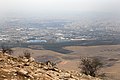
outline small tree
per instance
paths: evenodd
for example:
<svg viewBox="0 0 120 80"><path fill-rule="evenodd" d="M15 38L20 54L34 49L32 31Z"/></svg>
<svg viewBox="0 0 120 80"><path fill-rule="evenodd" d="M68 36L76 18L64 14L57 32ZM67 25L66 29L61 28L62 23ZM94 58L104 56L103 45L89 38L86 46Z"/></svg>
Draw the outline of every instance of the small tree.
<svg viewBox="0 0 120 80"><path fill-rule="evenodd" d="M25 56L28 60L31 56L31 53L27 50L25 51L24 52L24 58Z"/></svg>
<svg viewBox="0 0 120 80"><path fill-rule="evenodd" d="M49 61L44 62L47 63L45 64L49 66L50 65L53 67L57 66L56 65L56 63L52 63L54 62L47 60Z"/></svg>
<svg viewBox="0 0 120 80"><path fill-rule="evenodd" d="M7 51L7 52L9 55L13 54L13 50L9 48Z"/></svg>
<svg viewBox="0 0 120 80"><path fill-rule="evenodd" d="M10 48L3 46L1 47L3 55L5 53L7 53L11 55L13 52L14 51Z"/></svg>
<svg viewBox="0 0 120 80"><path fill-rule="evenodd" d="M89 75L95 77L98 75L98 71L102 66L103 65L99 59L95 58L83 58L81 61L81 72L87 75Z"/></svg>
<svg viewBox="0 0 120 80"><path fill-rule="evenodd" d="M18 58L24 58L24 56L23 55L19 55Z"/></svg>

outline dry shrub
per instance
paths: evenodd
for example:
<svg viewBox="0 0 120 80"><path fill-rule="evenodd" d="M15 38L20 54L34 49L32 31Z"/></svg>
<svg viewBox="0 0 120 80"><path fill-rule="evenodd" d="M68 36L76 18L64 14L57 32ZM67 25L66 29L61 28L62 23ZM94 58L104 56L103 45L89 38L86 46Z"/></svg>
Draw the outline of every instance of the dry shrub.
<svg viewBox="0 0 120 80"><path fill-rule="evenodd" d="M94 77L98 76L98 72L99 70L103 65L101 61L99 59L95 58L83 58L81 61L81 65L80 63L81 67L81 72L87 75L93 76Z"/></svg>
<svg viewBox="0 0 120 80"><path fill-rule="evenodd" d="M31 56L31 53L27 50L23 52L24 54L24 58L25 56L28 60Z"/></svg>

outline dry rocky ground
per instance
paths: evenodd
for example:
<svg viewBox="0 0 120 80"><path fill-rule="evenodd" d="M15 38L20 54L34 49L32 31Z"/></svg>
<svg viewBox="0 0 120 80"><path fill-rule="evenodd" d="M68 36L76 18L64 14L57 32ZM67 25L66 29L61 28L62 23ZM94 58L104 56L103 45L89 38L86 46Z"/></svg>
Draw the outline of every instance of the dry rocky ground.
<svg viewBox="0 0 120 80"><path fill-rule="evenodd" d="M28 59L24 57L20 57L18 58L14 56L14 57L5 53L3 54L1 51L0 54L0 80L102 80L98 78L96 78L82 74L76 71L67 71L59 69L51 64L51 62L43 62L45 63L41 62L35 62L34 58L31 57Z"/></svg>
<svg viewBox="0 0 120 80"><path fill-rule="evenodd" d="M64 49L71 50L72 52L68 54L64 54L57 52L56 52L49 50L35 50L27 48L15 48L11 49L14 50L13 56L14 56L18 57L16 56L22 55L25 50L29 50L32 54L31 55L36 61L40 62L44 60L45 62L45 60L49 60L53 62L58 62L57 65L58 68L63 69L69 71L78 71L79 73L80 69L78 67L80 63L80 58L85 57L96 57L100 59L104 64L104 66L101 70L100 72L101 72L105 73L107 77L108 77L110 78L106 80L120 80L120 67L119 69L120 65L120 45L100 45L98 46L71 46L63 47Z"/></svg>

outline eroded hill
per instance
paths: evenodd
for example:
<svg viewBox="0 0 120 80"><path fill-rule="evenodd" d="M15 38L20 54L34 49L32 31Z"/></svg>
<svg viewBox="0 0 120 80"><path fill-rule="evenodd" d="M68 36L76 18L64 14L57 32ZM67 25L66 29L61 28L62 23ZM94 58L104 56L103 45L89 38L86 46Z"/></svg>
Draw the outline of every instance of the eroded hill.
<svg viewBox="0 0 120 80"><path fill-rule="evenodd" d="M74 71L67 71L59 69L51 64L51 62L44 62L46 63L38 62L40 63L36 62L35 61L33 57L32 59L32 57L28 59L24 57L19 57L19 58L11 56L11 55L0 53L0 80L100 80L102 79L91 77L92 76L87 76L78 72Z"/></svg>

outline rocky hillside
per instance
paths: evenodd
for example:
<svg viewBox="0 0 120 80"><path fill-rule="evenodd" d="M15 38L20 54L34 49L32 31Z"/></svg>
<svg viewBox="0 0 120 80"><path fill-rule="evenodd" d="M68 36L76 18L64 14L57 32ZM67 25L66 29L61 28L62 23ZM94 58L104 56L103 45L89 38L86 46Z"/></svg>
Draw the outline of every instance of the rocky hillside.
<svg viewBox="0 0 120 80"><path fill-rule="evenodd" d="M11 56L12 55L4 54L0 52L0 80L102 80L98 78L94 78L90 76L87 76L83 74L73 71L69 71L61 70L53 66L52 65L50 62L43 63L39 63L35 62L33 58L32 57L28 59L24 57L19 57L19 58Z"/></svg>

